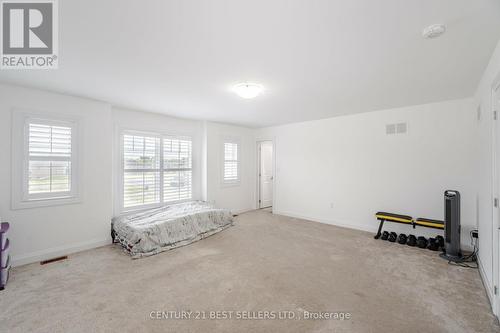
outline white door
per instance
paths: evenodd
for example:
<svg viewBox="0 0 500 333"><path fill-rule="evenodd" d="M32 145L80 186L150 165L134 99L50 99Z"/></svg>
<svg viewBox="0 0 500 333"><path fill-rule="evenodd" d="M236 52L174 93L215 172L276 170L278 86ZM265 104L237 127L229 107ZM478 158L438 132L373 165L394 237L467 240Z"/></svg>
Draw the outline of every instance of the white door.
<svg viewBox="0 0 500 333"><path fill-rule="evenodd" d="M273 203L273 143L270 141L265 141L260 143L259 150L260 154L259 159L260 168L259 173L259 208L271 207Z"/></svg>

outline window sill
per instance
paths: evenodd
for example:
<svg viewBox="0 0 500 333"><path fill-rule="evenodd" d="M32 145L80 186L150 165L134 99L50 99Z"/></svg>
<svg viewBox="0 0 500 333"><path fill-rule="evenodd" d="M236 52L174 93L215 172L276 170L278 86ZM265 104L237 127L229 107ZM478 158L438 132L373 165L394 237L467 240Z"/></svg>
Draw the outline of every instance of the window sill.
<svg viewBox="0 0 500 333"><path fill-rule="evenodd" d="M65 205L76 204L81 202L80 197L58 197L60 198L44 199L38 199L28 200L24 201L12 202L12 210L16 210L34 208L45 207Z"/></svg>
<svg viewBox="0 0 500 333"><path fill-rule="evenodd" d="M176 204L188 202L192 201L196 201L198 199L189 198L191 199L186 199L180 200L161 203L130 207L126 208L121 208L119 213L118 216L127 215L135 213L139 213L147 210L159 208Z"/></svg>
<svg viewBox="0 0 500 333"><path fill-rule="evenodd" d="M234 182L225 182L221 184L221 188L225 188L238 187L242 184L241 183L240 181L236 181Z"/></svg>

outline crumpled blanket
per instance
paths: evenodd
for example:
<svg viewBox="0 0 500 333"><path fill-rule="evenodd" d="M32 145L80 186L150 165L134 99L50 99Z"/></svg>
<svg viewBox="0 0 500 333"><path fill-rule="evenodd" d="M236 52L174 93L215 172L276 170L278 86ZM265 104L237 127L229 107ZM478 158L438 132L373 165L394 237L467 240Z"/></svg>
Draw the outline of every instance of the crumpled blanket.
<svg viewBox="0 0 500 333"><path fill-rule="evenodd" d="M116 217L112 219L112 228L115 240L119 242L125 250L134 258L138 258L155 254L192 243L221 231L228 227L233 225L233 216L229 210L216 208L211 204L201 201L188 202L170 205L130 214Z"/></svg>

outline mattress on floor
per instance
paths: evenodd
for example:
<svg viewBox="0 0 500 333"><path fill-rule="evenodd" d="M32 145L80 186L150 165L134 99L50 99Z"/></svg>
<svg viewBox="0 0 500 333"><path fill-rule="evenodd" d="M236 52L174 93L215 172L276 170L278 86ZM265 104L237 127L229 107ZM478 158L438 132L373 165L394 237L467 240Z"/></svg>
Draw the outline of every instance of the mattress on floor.
<svg viewBox="0 0 500 333"><path fill-rule="evenodd" d="M200 201L189 202L170 205L113 218L112 223L112 229L116 239L133 258L138 258L151 255L191 243L219 232L233 224L233 218L231 212L225 209L219 209L208 203Z"/></svg>

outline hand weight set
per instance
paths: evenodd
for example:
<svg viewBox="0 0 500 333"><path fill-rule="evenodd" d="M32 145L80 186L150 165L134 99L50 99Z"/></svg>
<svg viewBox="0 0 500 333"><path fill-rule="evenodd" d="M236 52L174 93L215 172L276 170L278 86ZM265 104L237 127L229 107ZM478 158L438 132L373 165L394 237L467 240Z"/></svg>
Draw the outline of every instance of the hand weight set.
<svg viewBox="0 0 500 333"><path fill-rule="evenodd" d="M407 243L408 236L407 238L406 234L401 233L403 234L401 234L399 235L397 241L398 243L403 245Z"/></svg>
<svg viewBox="0 0 500 333"><path fill-rule="evenodd" d="M415 235L409 235L408 237L407 244L408 246L415 247L417 244L417 239Z"/></svg>
<svg viewBox="0 0 500 333"><path fill-rule="evenodd" d="M397 238L397 233L393 232L392 231L389 235L388 241L391 242L396 242Z"/></svg>

